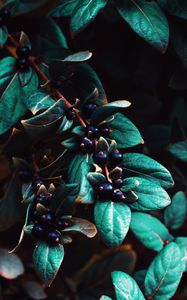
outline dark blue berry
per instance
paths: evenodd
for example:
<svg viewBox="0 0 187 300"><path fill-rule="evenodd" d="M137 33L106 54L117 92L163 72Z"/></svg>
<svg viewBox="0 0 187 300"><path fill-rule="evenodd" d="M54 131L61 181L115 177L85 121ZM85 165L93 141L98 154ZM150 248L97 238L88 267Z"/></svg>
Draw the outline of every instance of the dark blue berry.
<svg viewBox="0 0 187 300"><path fill-rule="evenodd" d="M30 50L29 47L25 46L21 47L19 47L16 49L16 53L19 58L28 58L30 54Z"/></svg>
<svg viewBox="0 0 187 300"><path fill-rule="evenodd" d="M24 170L19 170L18 174L20 179L22 180L20 181L27 182L31 181L33 176L33 172L30 170L26 170L26 169Z"/></svg>
<svg viewBox="0 0 187 300"><path fill-rule="evenodd" d="M18 58L16 63L17 67L20 71L24 71L28 70L28 69L30 65L28 59L24 58Z"/></svg>
<svg viewBox="0 0 187 300"><path fill-rule="evenodd" d="M35 190L38 190L39 189L41 185L45 185L43 180L39 178L37 178L33 181L32 185Z"/></svg>
<svg viewBox="0 0 187 300"><path fill-rule="evenodd" d="M123 192L119 189L115 189L113 193L113 200L116 201L120 201L124 199L124 197Z"/></svg>
<svg viewBox="0 0 187 300"><path fill-rule="evenodd" d="M106 164L108 159L108 155L107 152L103 151L100 151L93 154L93 159L94 163L95 163L100 166L102 166Z"/></svg>
<svg viewBox="0 0 187 300"><path fill-rule="evenodd" d="M96 103L92 102L88 102L84 104L82 110L82 112L85 117L85 118L89 119L94 111L97 107L98 105Z"/></svg>
<svg viewBox="0 0 187 300"><path fill-rule="evenodd" d="M61 234L58 230L52 229L54 230L50 230L47 235L47 241L49 245L54 246L59 244L61 240Z"/></svg>
<svg viewBox="0 0 187 300"><path fill-rule="evenodd" d="M99 132L102 137L106 137L107 138L108 137L110 132L110 128L106 126L103 126L99 128Z"/></svg>
<svg viewBox="0 0 187 300"><path fill-rule="evenodd" d="M47 213L42 214L40 218L42 224L47 226L52 225L53 221L54 221L54 217L53 216L50 212L45 212Z"/></svg>
<svg viewBox="0 0 187 300"><path fill-rule="evenodd" d="M51 200L52 198L51 194L48 195L44 194L40 194L36 196L34 200L35 202L35 204L42 204L43 206L47 206L51 204Z"/></svg>
<svg viewBox="0 0 187 300"><path fill-rule="evenodd" d="M118 178L113 180L112 182L115 188L116 188L120 189L123 185L123 181L122 177L120 177Z"/></svg>
<svg viewBox="0 0 187 300"><path fill-rule="evenodd" d="M44 226L41 224L35 223L37 224L34 224L32 231L33 236L34 236L39 239L41 239L45 238L46 231L45 226Z"/></svg>
<svg viewBox="0 0 187 300"><path fill-rule="evenodd" d="M85 137L84 139L83 137L82 143L81 141L80 147L83 153L92 153L94 151L95 145L94 141L89 139Z"/></svg>
<svg viewBox="0 0 187 300"><path fill-rule="evenodd" d="M32 212L31 219L32 217L32 221L37 222L39 222L41 217L41 212L39 211L35 210Z"/></svg>
<svg viewBox="0 0 187 300"><path fill-rule="evenodd" d="M117 150L115 151L110 153L110 162L111 164L117 166L115 165L119 165L122 161L123 157L123 154Z"/></svg>
<svg viewBox="0 0 187 300"><path fill-rule="evenodd" d="M109 182L104 182L106 183L102 183L99 187L98 190L98 194L101 200L110 200L112 198L114 189L112 184Z"/></svg>
<svg viewBox="0 0 187 300"><path fill-rule="evenodd" d="M65 114L67 119L69 120L73 120L76 119L77 115L76 116L76 111L72 108L71 108L67 110Z"/></svg>
<svg viewBox="0 0 187 300"><path fill-rule="evenodd" d="M70 225L69 223L70 222L64 219L56 219L55 222L55 227L60 231L64 229Z"/></svg>
<svg viewBox="0 0 187 300"><path fill-rule="evenodd" d="M86 129L87 131L87 137L92 139L100 137L99 136L99 129L98 128L91 125L88 125Z"/></svg>

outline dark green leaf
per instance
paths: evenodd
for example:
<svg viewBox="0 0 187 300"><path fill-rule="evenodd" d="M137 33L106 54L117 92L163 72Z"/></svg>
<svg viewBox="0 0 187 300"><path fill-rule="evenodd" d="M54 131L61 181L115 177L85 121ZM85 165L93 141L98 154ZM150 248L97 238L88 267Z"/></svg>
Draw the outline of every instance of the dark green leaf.
<svg viewBox="0 0 187 300"><path fill-rule="evenodd" d="M134 278L135 280L138 284L140 288L143 288L144 284L144 282L146 274L146 269L141 269L143 270L140 270L134 273Z"/></svg>
<svg viewBox="0 0 187 300"><path fill-rule="evenodd" d="M144 284L145 288L145 293L147 297L154 298L154 300L166 299L170 299L174 294L179 284L183 271L182 252L179 247L176 243L172 242L163 248L159 254L155 258L152 262L147 271Z"/></svg>
<svg viewBox="0 0 187 300"><path fill-rule="evenodd" d="M164 214L164 221L167 227L169 227L173 230L175 230L181 227L183 224L185 220L187 213L187 201L184 192L180 191L176 193L172 198L171 204L165 209Z"/></svg>
<svg viewBox="0 0 187 300"><path fill-rule="evenodd" d="M16 278L24 273L24 267L22 262L18 256L14 254L10 254L5 250L4 249L0 249L0 275L4 278L11 280Z"/></svg>
<svg viewBox="0 0 187 300"><path fill-rule="evenodd" d="M64 229L63 232L70 234L73 233L80 233L84 235L89 238L91 238L95 236L97 232L97 230L94 224L86 220L79 218L77 218L73 217L72 219L71 217L72 224L73 222L72 226L69 226Z"/></svg>
<svg viewBox="0 0 187 300"><path fill-rule="evenodd" d="M5 43L8 37L8 31L6 26L2 26L1 28L0 26L0 46L3 46Z"/></svg>
<svg viewBox="0 0 187 300"><path fill-rule="evenodd" d="M96 150L97 152L102 151L108 152L109 148L109 145L106 139L102 137L100 137L96 145Z"/></svg>
<svg viewBox="0 0 187 300"><path fill-rule="evenodd" d="M61 1L62 3L55 7L49 14L49 16L57 17L66 16L70 16L73 12L77 5L79 0L65 0Z"/></svg>
<svg viewBox="0 0 187 300"><path fill-rule="evenodd" d="M80 62L85 61L91 58L92 54L91 52L87 51L82 51L80 52L79 52L69 55L66 57L65 58L63 61L66 62Z"/></svg>
<svg viewBox="0 0 187 300"><path fill-rule="evenodd" d="M124 272L116 271L112 273L112 279L115 290L117 300L126 300L124 299L131 300L145 300L145 299L135 280L130 276Z"/></svg>
<svg viewBox="0 0 187 300"><path fill-rule="evenodd" d="M15 73L15 65L16 59L13 57L6 57L0 60L0 88L1 94L7 86L9 82L10 82Z"/></svg>
<svg viewBox="0 0 187 300"><path fill-rule="evenodd" d="M27 85L30 81L32 79L33 73L34 72L32 68L30 66L29 69L27 71L21 72L21 70L18 74L20 85L23 87Z"/></svg>
<svg viewBox="0 0 187 300"><path fill-rule="evenodd" d="M125 1L119 0L116 4L119 12L122 17L131 27L135 32L147 42L163 53L166 51L168 45L169 35L169 28L167 20L161 9L155 1L148 2L143 0L129 0Z"/></svg>
<svg viewBox="0 0 187 300"><path fill-rule="evenodd" d="M33 254L33 258L34 266L39 276L44 283L48 286L50 286L57 274L63 260L64 256L64 247L61 245L59 245L52 247L43 242L38 242Z"/></svg>
<svg viewBox="0 0 187 300"><path fill-rule="evenodd" d="M100 185L102 183L107 181L106 178L103 174L96 172L89 172L88 175L88 179L92 185L94 187L98 187L98 185Z"/></svg>
<svg viewBox="0 0 187 300"><path fill-rule="evenodd" d="M180 160L185 161L183 162L187 162L187 141L185 140L186 141L182 141L174 144L169 148L169 152L174 155L174 156Z"/></svg>
<svg viewBox="0 0 187 300"><path fill-rule="evenodd" d="M19 5L17 9L19 13L26 13L35 9L36 9L41 6L47 1L45 0L41 0L36 2L35 0L21 0L23 1L19 1Z"/></svg>
<svg viewBox="0 0 187 300"><path fill-rule="evenodd" d="M131 212L129 208L126 204L109 201L106 201L102 202L98 201L95 205L94 212L95 223L99 232L100 235L104 242L110 247L115 247L120 245L123 241L129 229L129 227L131 219Z"/></svg>
<svg viewBox="0 0 187 300"><path fill-rule="evenodd" d="M111 139L114 139L117 143L118 148L123 148L123 149L135 146L143 143L143 140L138 130L132 122L122 114L121 113L117 113L114 115L114 119L110 122L106 123L111 129L110 135L109 135Z"/></svg>
<svg viewBox="0 0 187 300"><path fill-rule="evenodd" d="M150 215L144 213L134 212L136 213L132 213L130 228L138 240L146 247L156 251L160 251L164 246L166 243L172 239L172 237L169 233L167 228L156 218Z"/></svg>
<svg viewBox="0 0 187 300"><path fill-rule="evenodd" d="M60 125L58 129L58 133L62 134L64 133L71 128L74 122L73 120L70 120L66 118L68 117L64 116Z"/></svg>
<svg viewBox="0 0 187 300"><path fill-rule="evenodd" d="M163 187L166 188L171 187L174 183L172 177L170 173L166 168L156 161L149 157L143 154L135 153L127 153L123 155L123 159L122 166L125 170L126 169L131 172L136 174L136 176L144 177L150 180L159 184Z"/></svg>
<svg viewBox="0 0 187 300"><path fill-rule="evenodd" d="M171 0L173 1L167 0L158 0L158 4L160 4L163 9L167 11L166 12L172 15L180 18L187 19L187 2L184 0Z"/></svg>
<svg viewBox="0 0 187 300"><path fill-rule="evenodd" d="M41 110L45 110L51 107L55 102L46 91L40 90L36 90L38 91L35 91L30 95L24 99L25 104L28 110L30 110L34 115L40 111Z"/></svg>

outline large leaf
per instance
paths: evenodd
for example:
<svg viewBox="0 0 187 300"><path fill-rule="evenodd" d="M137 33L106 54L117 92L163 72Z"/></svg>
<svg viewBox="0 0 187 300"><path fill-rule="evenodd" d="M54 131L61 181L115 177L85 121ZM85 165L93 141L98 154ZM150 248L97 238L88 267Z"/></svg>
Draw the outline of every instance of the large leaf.
<svg viewBox="0 0 187 300"><path fill-rule="evenodd" d="M0 249L0 276L1 276L9 280L15 279L16 278L24 273L24 267L22 262L18 256L14 254L10 254L5 250L4 249Z"/></svg>
<svg viewBox="0 0 187 300"><path fill-rule="evenodd" d="M169 148L169 152L175 156L177 158L185 162L187 162L187 141L185 140L186 141L182 141L174 144Z"/></svg>
<svg viewBox="0 0 187 300"><path fill-rule="evenodd" d="M16 62L15 58L11 57L6 57L0 60L0 88L1 94L6 87L14 75L15 73L15 62Z"/></svg>
<svg viewBox="0 0 187 300"><path fill-rule="evenodd" d="M167 226L174 230L180 228L183 224L185 220L187 213L187 201L184 192L180 191L179 190L172 198L172 200L170 206L167 207L164 212L164 221L166 225Z"/></svg>
<svg viewBox="0 0 187 300"><path fill-rule="evenodd" d="M133 190L137 196L138 200L130 205L132 209L145 211L161 209L169 205L171 202L170 198L167 192L159 185L153 182L143 178L137 177L133 177L135 182L136 181L140 183L136 186ZM132 182L132 178L126 178L124 181L124 185L127 184L127 185Z"/></svg>
<svg viewBox="0 0 187 300"><path fill-rule="evenodd" d="M98 201L95 205L94 212L95 223L99 232L100 235L104 242L110 247L115 247L120 245L123 241L129 229L129 227L131 219L131 212L129 208L126 204L109 201L106 201L102 202Z"/></svg>
<svg viewBox="0 0 187 300"><path fill-rule="evenodd" d="M155 258L152 262L147 271L144 284L146 296L150 298L154 298L154 300L169 299L173 296L179 284L183 271L182 252L179 247L176 243L173 242L164 247L164 248Z"/></svg>
<svg viewBox="0 0 187 300"><path fill-rule="evenodd" d="M117 8L119 12L122 17L131 27L137 34L150 44L163 53L166 51L168 45L169 33L169 28L167 20L161 9L155 1L148 2L143 0L128 0L124 1L120 0L116 2Z"/></svg>
<svg viewBox="0 0 187 300"><path fill-rule="evenodd" d="M148 179L161 185L162 187L167 188L173 185L174 183L171 175L169 171L163 166L159 163L153 159L143 154L135 153L127 153L123 155L123 158L122 167L128 171L135 173L136 176L144 177Z"/></svg>
<svg viewBox="0 0 187 300"><path fill-rule="evenodd" d="M54 17L69 16L72 14L77 5L79 1L80 0L65 0L61 1L63 3L61 3L52 10L49 14L49 15Z"/></svg>
<svg viewBox="0 0 187 300"><path fill-rule="evenodd" d="M130 276L124 272L116 271L112 273L112 279L115 289L116 296L117 300L126 300L124 299L131 300L145 300L145 299L135 280Z"/></svg>
<svg viewBox="0 0 187 300"><path fill-rule="evenodd" d="M76 202L90 204L94 202L93 191L93 189L91 185L87 175L91 170L91 165L88 164L87 160L87 156L82 154L78 154L76 155L75 155L70 163L68 170L68 177L70 182L79 184L80 187Z"/></svg>
<svg viewBox="0 0 187 300"><path fill-rule="evenodd" d="M172 237L169 233L167 228L156 218L152 216L145 213L134 212L132 215L131 221L130 228L134 234L141 243L148 248L153 249L151 250L159 251L163 248L166 243L172 239Z"/></svg>
<svg viewBox="0 0 187 300"><path fill-rule="evenodd" d="M50 286L57 274L63 260L64 256L64 247L60 244L56 246L52 247L43 242L38 242L33 254L33 258L34 266L39 276L44 283L48 286Z"/></svg>
<svg viewBox="0 0 187 300"><path fill-rule="evenodd" d="M41 110L43 110L47 109L52 106L55 102L46 91L38 90L36 91L35 91L30 95L24 99L25 104L28 110L29 109L34 115L37 113Z"/></svg>
<svg viewBox="0 0 187 300"><path fill-rule="evenodd" d="M109 122L105 123L111 128L110 137L110 138L115 140L117 143L118 148L123 148L123 149L135 146L144 142L138 130L134 124L127 118L122 114L120 113L116 113L113 120Z"/></svg>
<svg viewBox="0 0 187 300"><path fill-rule="evenodd" d="M1 28L0 26L0 46L2 47L5 43L7 41L8 35L8 31L6 26L2 26Z"/></svg>
<svg viewBox="0 0 187 300"><path fill-rule="evenodd" d="M78 4L72 14L71 19L71 30L73 34L77 33L81 30L83 30L85 26L92 22L99 12L100 10L104 8L107 3L108 0L82 0L78 2Z"/></svg>

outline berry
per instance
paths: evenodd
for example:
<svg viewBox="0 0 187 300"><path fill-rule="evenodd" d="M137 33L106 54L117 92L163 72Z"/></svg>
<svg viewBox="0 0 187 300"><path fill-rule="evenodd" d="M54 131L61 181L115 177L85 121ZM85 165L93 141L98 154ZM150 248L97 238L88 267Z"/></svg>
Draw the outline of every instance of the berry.
<svg viewBox="0 0 187 300"><path fill-rule="evenodd" d="M91 125L89 125L88 127L87 125L86 131L87 129L87 134L88 138L95 138L99 137L99 129L98 128Z"/></svg>
<svg viewBox="0 0 187 300"><path fill-rule="evenodd" d="M88 102L84 104L82 110L83 115L88 119L89 118L90 118L93 112L97 107L98 105L96 103L92 102Z"/></svg>
<svg viewBox="0 0 187 300"><path fill-rule="evenodd" d="M70 225L69 222L69 221L62 219L56 219L55 222L55 227L60 231L64 229Z"/></svg>
<svg viewBox="0 0 187 300"><path fill-rule="evenodd" d="M24 182L28 182L32 180L33 174L34 173L30 170L19 170L18 174L20 179Z"/></svg>
<svg viewBox="0 0 187 300"><path fill-rule="evenodd" d="M52 225L52 224L54 220L53 215L49 212L42 214L40 218L42 224L45 225Z"/></svg>
<svg viewBox="0 0 187 300"><path fill-rule="evenodd" d="M42 184L43 185L44 185L44 181L42 179L38 178L36 178L33 182L33 184L32 185L35 190L38 190Z"/></svg>
<svg viewBox="0 0 187 300"><path fill-rule="evenodd" d="M47 235L47 242L52 246L58 245L60 242L61 238L61 234L58 230L52 229L54 230L50 230Z"/></svg>
<svg viewBox="0 0 187 300"><path fill-rule="evenodd" d="M16 49L16 53L19 58L28 58L30 54L30 50L29 47L25 46L21 47L19 47Z"/></svg>
<svg viewBox="0 0 187 300"><path fill-rule="evenodd" d="M29 61L25 58L18 58L16 64L17 62L17 68L21 71L26 71L29 67L30 66Z"/></svg>
<svg viewBox="0 0 187 300"><path fill-rule="evenodd" d="M113 180L112 182L115 188L120 189L123 185L123 181L122 177L120 177L118 178Z"/></svg>
<svg viewBox="0 0 187 300"><path fill-rule="evenodd" d="M35 209L32 213L32 217L31 215L32 221L36 222L40 221L41 216L41 212L36 210Z"/></svg>
<svg viewBox="0 0 187 300"><path fill-rule="evenodd" d="M50 193L49 195L43 194L38 195L36 196L34 202L35 200L35 204L41 204L45 206L46 206L50 205L52 197Z"/></svg>
<svg viewBox="0 0 187 300"><path fill-rule="evenodd" d="M99 128L100 135L103 137L108 137L110 132L110 128L105 126L103 126Z"/></svg>
<svg viewBox="0 0 187 300"><path fill-rule="evenodd" d="M0 10L0 26L1 26L5 25L10 18L11 14L10 10L6 9L8 8L4 8Z"/></svg>
<svg viewBox="0 0 187 300"><path fill-rule="evenodd" d="M100 151L93 154L93 159L94 163L95 163L100 166L102 166L106 164L108 159L108 155L107 152L103 151Z"/></svg>
<svg viewBox="0 0 187 300"><path fill-rule="evenodd" d="M86 153L90 153L94 151L94 147L95 145L94 141L91 140L85 137L85 139L84 137L80 145L82 152Z"/></svg>
<svg viewBox="0 0 187 300"><path fill-rule="evenodd" d="M76 113L74 109L72 108L68 109L66 112L66 116L68 120L72 120L76 119Z"/></svg>
<svg viewBox="0 0 187 300"><path fill-rule="evenodd" d="M109 182L104 182L106 183L102 183L99 187L98 190L98 194L100 198L100 199L105 200L112 198L113 192L114 188L113 190L113 185Z"/></svg>
<svg viewBox="0 0 187 300"><path fill-rule="evenodd" d="M115 165L119 165L122 161L123 157L123 154L117 150L115 151L110 153L110 160L111 164L117 166Z"/></svg>
<svg viewBox="0 0 187 300"><path fill-rule="evenodd" d="M41 224L36 224L38 223L34 224L32 231L33 236L34 236L39 239L43 239L45 236L46 231L44 226Z"/></svg>
<svg viewBox="0 0 187 300"><path fill-rule="evenodd" d="M119 189L115 189L113 195L113 200L116 201L120 201L124 199L124 197L123 192Z"/></svg>

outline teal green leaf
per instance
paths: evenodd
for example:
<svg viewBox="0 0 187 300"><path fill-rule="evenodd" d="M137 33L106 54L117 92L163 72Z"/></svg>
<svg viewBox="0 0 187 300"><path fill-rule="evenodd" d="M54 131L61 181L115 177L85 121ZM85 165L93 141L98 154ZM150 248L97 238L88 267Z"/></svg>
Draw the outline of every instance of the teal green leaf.
<svg viewBox="0 0 187 300"><path fill-rule="evenodd" d="M95 109L92 115L91 119L91 123L96 124L97 124L105 119L110 116L118 112L126 110L124 109L128 107L132 104L128 101L124 100L117 100L119 101L114 101L110 103L108 103Z"/></svg>
<svg viewBox="0 0 187 300"><path fill-rule="evenodd" d="M97 152L102 151L108 152L109 150L109 145L106 139L102 137L100 137L96 145L96 150Z"/></svg>
<svg viewBox="0 0 187 300"><path fill-rule="evenodd" d="M135 272L133 276L135 280L138 284L140 288L143 288L144 284L144 282L146 274L146 269L142 269L140 270L136 272Z"/></svg>
<svg viewBox="0 0 187 300"><path fill-rule="evenodd" d="M45 110L51 107L55 102L46 91L38 90L37 90L33 92L24 99L25 104L28 110L30 110L34 115L40 111L41 110Z"/></svg>
<svg viewBox="0 0 187 300"><path fill-rule="evenodd" d="M74 137L69 137L71 138L66 139L61 142L61 146L62 144L66 149L73 150L77 150L77 142Z"/></svg>
<svg viewBox="0 0 187 300"><path fill-rule="evenodd" d="M187 237L178 237L175 239L175 244L176 242L179 246L184 247L187 251Z"/></svg>
<svg viewBox="0 0 187 300"><path fill-rule="evenodd" d="M21 0L20 2L19 0L19 5L17 9L17 10L19 14L22 13L26 13L36 9L45 4L46 0L34 1L36 0L30 0L24 1L26 0Z"/></svg>
<svg viewBox="0 0 187 300"><path fill-rule="evenodd" d="M72 15L73 12L77 5L79 1L80 0L65 0L61 1L62 3L55 7L49 14L49 16L58 17L64 16L68 16Z"/></svg>
<svg viewBox="0 0 187 300"><path fill-rule="evenodd" d="M182 252L179 247L176 243L172 242L163 248L155 258L152 262L147 271L144 284L145 289L145 293L147 297L154 298L154 300L169 299L173 296L179 284L183 271Z"/></svg>
<svg viewBox="0 0 187 300"><path fill-rule="evenodd" d="M117 300L126 300L124 299L131 300L145 300L145 299L142 293L135 280L129 275L123 272L119 271L114 271L116 272L112 272L112 280L115 290Z"/></svg>
<svg viewBox="0 0 187 300"><path fill-rule="evenodd" d="M43 242L38 242L33 254L33 258L34 266L41 280L48 286L50 286L57 274L63 260L64 256L64 249L63 245L59 245L52 247Z"/></svg>
<svg viewBox="0 0 187 300"><path fill-rule="evenodd" d="M32 68L30 66L29 69L27 71L21 72L21 70L18 74L19 79L20 83L21 86L23 87L27 85L30 81L32 79L33 73L34 72Z"/></svg>
<svg viewBox="0 0 187 300"><path fill-rule="evenodd" d="M134 181L135 180L139 181L139 185L137 185L133 191L134 191L138 198L138 200L130 205L131 208L135 210L144 211L155 210L164 208L170 204L171 202L170 198L167 192L159 185L146 179L138 177L134 177ZM131 178L127 178L123 181L128 185L129 181L133 180Z"/></svg>
<svg viewBox="0 0 187 300"><path fill-rule="evenodd" d="M83 1L79 1L79 2L72 14L71 19L71 25L70 23L72 33L74 34L79 32L79 31L84 29L84 27L91 23L100 11L104 8L107 3L108 0L81 0Z"/></svg>
<svg viewBox="0 0 187 300"><path fill-rule="evenodd" d="M122 114L120 113L116 113L113 120L107 123L111 130L109 137L112 139L114 139L117 143L118 148L122 148L123 149L135 146L143 143L143 140L138 130L132 122Z"/></svg>
<svg viewBox="0 0 187 300"><path fill-rule="evenodd" d="M163 53L166 51L168 45L169 35L169 28L167 20L164 14L158 5L155 1L148 2L143 0L126 0L128 1L119 0L116 4L118 10L123 19L128 23L135 32L147 42L154 47Z"/></svg>
<svg viewBox="0 0 187 300"><path fill-rule="evenodd" d="M2 26L1 28L0 26L0 46L2 47L5 43L7 41L8 35L8 31L6 26Z"/></svg>
<svg viewBox="0 0 187 300"><path fill-rule="evenodd" d="M187 2L184 0L171 0L173 1L167 0L158 0L158 4L168 13L172 15L183 19L187 19Z"/></svg>
<svg viewBox="0 0 187 300"><path fill-rule="evenodd" d="M119 203L110 201L105 201L103 202L97 201L94 208L94 213L95 223L101 237L106 244L108 246L113 248L119 246L123 241L129 229L129 227L131 219L131 213L130 209L127 205L123 203Z"/></svg>
<svg viewBox="0 0 187 300"><path fill-rule="evenodd" d="M87 60L91 58L92 54L91 52L87 51L81 51L76 53L75 53L67 56L63 61L66 62L82 62Z"/></svg>
<svg viewBox="0 0 187 300"><path fill-rule="evenodd" d="M16 59L13 57L6 57L0 60L0 90L2 93L7 86L13 77L15 73L16 69L15 70L15 65Z"/></svg>
<svg viewBox="0 0 187 300"><path fill-rule="evenodd" d="M73 222L72 226L69 226L64 229L63 232L70 234L73 233L80 233L84 235L89 238L93 238L96 235L97 231L97 230L94 224L86 220L79 218L77 218L73 217L72 219L71 217L72 224Z"/></svg>
<svg viewBox="0 0 187 300"><path fill-rule="evenodd" d="M182 141L174 144L169 148L169 152L174 156L180 160L186 162L187 162L187 141L185 140L186 141Z"/></svg>
<svg viewBox="0 0 187 300"><path fill-rule="evenodd" d="M92 186L97 187L102 183L107 181L105 176L102 174L98 172L89 172L88 175L88 179L92 185Z"/></svg>
<svg viewBox="0 0 187 300"><path fill-rule="evenodd" d="M69 165L68 172L68 173L69 182L79 184L79 193L76 199L76 202L88 204L90 204L94 202L93 189L91 185L87 175L91 170L91 166L87 161L87 156L82 154L78 154L73 157L73 158Z"/></svg>
<svg viewBox="0 0 187 300"><path fill-rule="evenodd" d="M113 299L107 296L104 295L102 296L101 297L99 300L111 300Z"/></svg>
<svg viewBox="0 0 187 300"><path fill-rule="evenodd" d="M74 122L73 120L70 120L66 118L68 117L64 116L60 125L57 132L61 134L65 133L65 132L71 128Z"/></svg>
<svg viewBox="0 0 187 300"><path fill-rule="evenodd" d="M167 188L171 187L174 183L171 175L169 171L163 166L159 163L153 159L143 154L135 153L125 153L123 156L123 160L121 166L128 171L132 172L133 175L133 173L137 176L144 177L148 179L149 180L161 185L163 188Z"/></svg>
<svg viewBox="0 0 187 300"><path fill-rule="evenodd" d="M133 233L140 242L146 247L156 251L160 251L168 241L171 241L172 237L169 233L167 228L156 218L152 216L145 213L134 212L132 215L130 227Z"/></svg>
<svg viewBox="0 0 187 300"><path fill-rule="evenodd" d="M123 185L121 189L122 192L126 192L136 189L136 188L139 184L139 180L138 182L137 178L131 177L133 178L128 178L128 183L126 179L123 181Z"/></svg>
<svg viewBox="0 0 187 300"><path fill-rule="evenodd" d="M171 204L165 209L164 214L164 221L167 227L169 227L173 230L179 229L183 224L186 218L187 214L187 200L185 195L184 192L180 191L176 193L172 198Z"/></svg>

